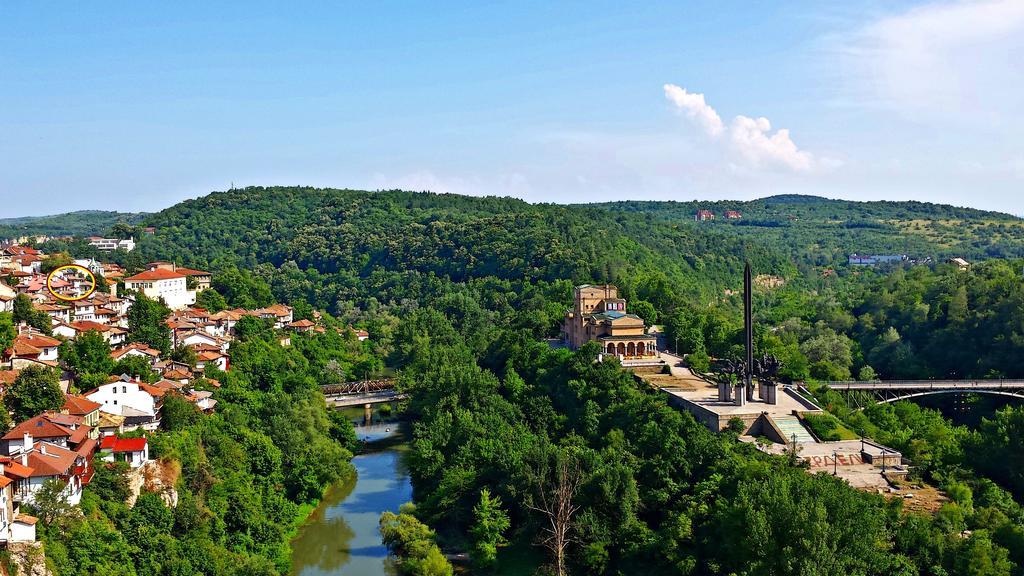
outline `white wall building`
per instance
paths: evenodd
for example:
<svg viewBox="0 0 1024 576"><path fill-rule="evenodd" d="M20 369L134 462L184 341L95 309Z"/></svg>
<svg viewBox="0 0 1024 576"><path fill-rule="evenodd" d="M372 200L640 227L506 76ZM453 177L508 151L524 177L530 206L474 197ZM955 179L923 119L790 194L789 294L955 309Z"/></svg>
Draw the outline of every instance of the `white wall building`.
<svg viewBox="0 0 1024 576"><path fill-rule="evenodd" d="M89 400L101 404L100 411L109 414L131 416L143 414L154 418L157 410L155 398L138 383L123 376L121 380L102 385L86 395Z"/></svg>
<svg viewBox="0 0 1024 576"><path fill-rule="evenodd" d="M115 239L96 237L90 237L89 240L90 245L94 246L101 250L110 251L121 249L128 251L132 251L135 247L135 243L134 239Z"/></svg>
<svg viewBox="0 0 1024 576"><path fill-rule="evenodd" d="M140 291L150 298L162 299L168 307L174 310L185 308L195 303L196 293L187 289L186 276L180 273L164 269L155 269L143 272L125 279L125 287L129 290L135 290Z"/></svg>

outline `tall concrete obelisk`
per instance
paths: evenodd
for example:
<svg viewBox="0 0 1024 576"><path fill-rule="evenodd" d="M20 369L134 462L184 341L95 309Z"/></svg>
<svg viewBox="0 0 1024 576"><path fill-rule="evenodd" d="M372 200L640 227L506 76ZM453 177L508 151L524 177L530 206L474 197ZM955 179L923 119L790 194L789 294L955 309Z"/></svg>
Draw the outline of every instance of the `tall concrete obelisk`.
<svg viewBox="0 0 1024 576"><path fill-rule="evenodd" d="M745 368L743 377L746 390L746 396L747 400L753 400L753 384L752 377L754 369L753 360L753 332L752 309L752 287L751 268L748 261L745 266L744 277L744 322L745 344Z"/></svg>

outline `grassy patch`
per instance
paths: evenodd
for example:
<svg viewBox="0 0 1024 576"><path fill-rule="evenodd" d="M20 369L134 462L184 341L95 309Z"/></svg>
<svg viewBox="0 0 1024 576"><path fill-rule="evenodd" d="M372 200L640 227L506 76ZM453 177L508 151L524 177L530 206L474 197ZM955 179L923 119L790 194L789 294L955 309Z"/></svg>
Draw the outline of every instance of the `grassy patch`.
<svg viewBox="0 0 1024 576"><path fill-rule="evenodd" d="M857 434L842 424L841 420L830 414L825 413L821 414L805 414L802 419L811 429L818 438L825 441L853 440L859 438Z"/></svg>

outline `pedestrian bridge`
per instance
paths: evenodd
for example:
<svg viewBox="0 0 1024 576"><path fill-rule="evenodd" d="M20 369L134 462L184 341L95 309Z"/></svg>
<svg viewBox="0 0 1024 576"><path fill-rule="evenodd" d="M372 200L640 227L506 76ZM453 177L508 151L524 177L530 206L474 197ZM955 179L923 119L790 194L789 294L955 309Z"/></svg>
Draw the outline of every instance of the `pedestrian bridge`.
<svg viewBox="0 0 1024 576"><path fill-rule="evenodd" d="M397 390L397 379L377 379L320 386L329 407L338 408L392 402L407 398L407 395Z"/></svg>
<svg viewBox="0 0 1024 576"><path fill-rule="evenodd" d="M844 393L856 404L858 396L863 397L859 392L870 394L878 403L889 403L918 397L945 394L961 394L972 393L1005 396L1024 400L1024 380L988 379L978 379L974 380L903 380L881 381L844 381L822 382L831 389Z"/></svg>

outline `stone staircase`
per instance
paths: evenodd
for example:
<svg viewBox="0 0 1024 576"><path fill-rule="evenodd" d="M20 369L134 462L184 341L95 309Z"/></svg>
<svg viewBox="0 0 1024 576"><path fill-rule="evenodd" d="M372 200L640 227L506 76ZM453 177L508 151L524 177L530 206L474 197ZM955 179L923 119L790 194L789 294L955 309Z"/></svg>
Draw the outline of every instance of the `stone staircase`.
<svg viewBox="0 0 1024 576"><path fill-rule="evenodd" d="M796 442L801 443L816 443L815 439L803 425L797 417L793 415L773 415L771 418L777 427L782 433L786 439L787 443L792 441L794 434L796 437Z"/></svg>

